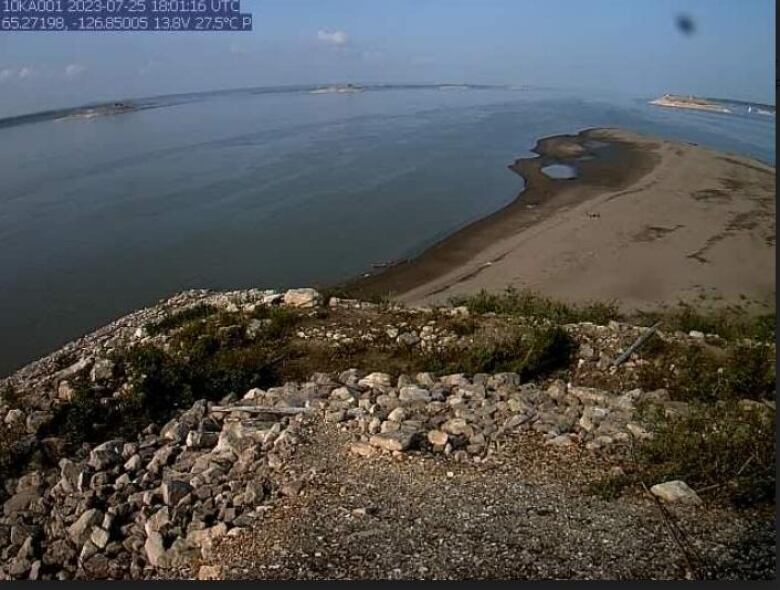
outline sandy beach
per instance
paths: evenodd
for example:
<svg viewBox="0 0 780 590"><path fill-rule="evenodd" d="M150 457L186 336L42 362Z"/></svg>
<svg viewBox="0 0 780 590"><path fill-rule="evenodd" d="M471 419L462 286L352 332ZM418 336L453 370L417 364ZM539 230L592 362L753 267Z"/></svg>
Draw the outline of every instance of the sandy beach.
<svg viewBox="0 0 780 590"><path fill-rule="evenodd" d="M509 286L527 288L568 301L615 300L624 310L651 309L683 301L720 305L737 304L749 309L774 308L775 278L775 169L757 161L685 143L652 138L617 129L590 129L577 134L540 139L534 150L539 157L518 160L511 168L526 179L526 189L507 207L458 231L413 260L357 282L354 286L361 293L389 293L402 302L418 304L443 302L454 296L474 293L482 289L497 291ZM540 169L552 163L573 164L579 171L575 180L551 180Z"/></svg>

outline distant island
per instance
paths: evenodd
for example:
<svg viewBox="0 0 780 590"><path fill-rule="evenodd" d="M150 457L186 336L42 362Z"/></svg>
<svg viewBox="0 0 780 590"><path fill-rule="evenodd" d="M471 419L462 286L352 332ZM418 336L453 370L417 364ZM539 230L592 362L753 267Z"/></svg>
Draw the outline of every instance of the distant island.
<svg viewBox="0 0 780 590"><path fill-rule="evenodd" d="M692 96L684 96L668 94L664 94L663 96L652 101L649 103L657 106L701 110L724 113L731 113L729 109L713 101Z"/></svg>

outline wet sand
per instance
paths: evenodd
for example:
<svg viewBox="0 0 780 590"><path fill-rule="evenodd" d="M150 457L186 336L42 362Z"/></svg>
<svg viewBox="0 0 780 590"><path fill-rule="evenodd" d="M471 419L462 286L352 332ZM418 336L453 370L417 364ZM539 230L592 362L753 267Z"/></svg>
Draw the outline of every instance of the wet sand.
<svg viewBox="0 0 780 590"><path fill-rule="evenodd" d="M682 301L734 304L759 308L774 307L775 279L775 169L756 160L722 153L691 144L657 139L618 129L592 129L576 134L541 139L533 150L539 157L518 160L510 167L526 179L526 189L509 206L458 231L414 259L353 283L350 287L360 295L388 294L403 302L415 304L446 302L452 296L474 293L483 288L495 292L508 286L527 288L569 301L614 300L627 310L653 308ZM578 168L577 179L554 180L541 173L541 168L550 164L568 164Z"/></svg>

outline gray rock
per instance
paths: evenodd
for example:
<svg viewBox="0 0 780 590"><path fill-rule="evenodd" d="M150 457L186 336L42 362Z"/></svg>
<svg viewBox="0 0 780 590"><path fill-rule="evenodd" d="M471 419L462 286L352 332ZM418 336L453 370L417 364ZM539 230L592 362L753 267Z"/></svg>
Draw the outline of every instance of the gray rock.
<svg viewBox="0 0 780 590"><path fill-rule="evenodd" d="M101 527L93 527L90 537L90 541L99 549L104 549L108 543L110 539L109 531Z"/></svg>
<svg viewBox="0 0 780 590"><path fill-rule="evenodd" d="M388 373L374 372L359 380L358 384L365 387L380 388L391 388L391 378Z"/></svg>
<svg viewBox="0 0 780 590"><path fill-rule="evenodd" d="M36 492L21 492L13 495L3 504L3 511L5 516L12 516L28 510L41 499L40 495Z"/></svg>
<svg viewBox="0 0 780 590"><path fill-rule="evenodd" d="M92 532L92 528L100 524L103 518L103 513L97 509L94 508L84 511L76 521L68 527L68 534L72 541L78 546L82 546L90 537Z"/></svg>
<svg viewBox="0 0 780 590"><path fill-rule="evenodd" d="M398 398L401 402L409 403L418 402L422 402L426 403L432 400L430 392L426 389L419 388L414 386L410 386L408 387L404 387L400 390Z"/></svg>
<svg viewBox="0 0 780 590"><path fill-rule="evenodd" d="M374 435L369 439L369 445L389 451L405 451L411 447L415 437L414 433L406 432L400 430L392 432L387 432Z"/></svg>
<svg viewBox="0 0 780 590"><path fill-rule="evenodd" d="M157 532L153 532L147 536L147 537L144 547L148 562L154 567L164 567L167 565L166 554L162 536Z"/></svg>
<svg viewBox="0 0 780 590"><path fill-rule="evenodd" d="M387 420L398 423L403 422L406 418L406 411L401 407L397 407L388 414Z"/></svg>
<svg viewBox="0 0 780 590"><path fill-rule="evenodd" d="M11 425L25 421L26 417L25 413L21 409L16 408L9 410L5 416L4 421L5 425Z"/></svg>
<svg viewBox="0 0 780 590"><path fill-rule="evenodd" d="M176 506L182 498L191 493L193 488L188 482L180 480L168 480L163 482L161 489L163 501L167 506Z"/></svg>
<svg viewBox="0 0 780 590"><path fill-rule="evenodd" d="M97 471L101 471L109 468L120 462L122 458L121 451L122 453L123 442L120 440L112 440L103 443L94 448L90 453L88 464Z"/></svg>
<svg viewBox="0 0 780 590"><path fill-rule="evenodd" d="M111 379L114 371L115 363L109 359L97 359L91 369L90 376L92 382L105 382Z"/></svg>

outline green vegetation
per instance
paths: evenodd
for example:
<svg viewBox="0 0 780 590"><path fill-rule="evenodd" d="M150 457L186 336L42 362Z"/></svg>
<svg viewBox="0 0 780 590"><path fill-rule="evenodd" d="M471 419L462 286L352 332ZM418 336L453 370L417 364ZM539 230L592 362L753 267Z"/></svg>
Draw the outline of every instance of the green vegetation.
<svg viewBox="0 0 780 590"><path fill-rule="evenodd" d="M149 335L154 336L158 334L167 332L199 319L205 318L218 312L218 308L212 305L202 304L198 304L186 309L178 311L156 323L150 323L145 326L146 331Z"/></svg>
<svg viewBox="0 0 780 590"><path fill-rule="evenodd" d="M450 303L457 306L466 306L470 312L480 314L488 313L546 319L556 324L563 324L581 322L592 322L598 324L605 324L612 320L617 320L621 318L617 306L614 302L597 302L581 305L569 304L539 295L529 290L520 290L510 287L498 294L490 293L483 290L476 295L451 298Z"/></svg>
<svg viewBox="0 0 780 590"><path fill-rule="evenodd" d="M685 414L666 416L658 407L645 409L643 420L656 435L639 447L638 455L648 475L654 482L681 479L697 490L708 490L714 495L724 496L739 505L748 505L773 499L775 491L775 448L774 411L767 407L762 407L730 401L711 404L696 403Z"/></svg>
<svg viewBox="0 0 780 590"><path fill-rule="evenodd" d="M150 345L140 345L114 356L119 375L127 381L126 389L111 398L101 398L100 393L83 383L76 383L73 400L59 410L47 428L47 434L63 436L73 444L119 436L131 437L150 424L162 425L179 411L189 406L197 399L218 400L230 393L243 393L253 387L265 387L279 383L282 377L275 368L285 351L285 340L299 319L294 313L284 309L272 309L263 307L254 314L225 313L213 311L204 316L202 311L179 325L181 329L172 336L169 351Z"/></svg>
<svg viewBox="0 0 780 590"><path fill-rule="evenodd" d="M724 350L698 345L685 346L678 344L666 344L661 347L653 361L641 367L639 374L639 386L646 390L666 388L674 399L684 401L714 402L723 400L748 399L772 399L774 395L776 377L775 368L774 349L769 346L741 344L730 346Z"/></svg>
<svg viewBox="0 0 780 590"><path fill-rule="evenodd" d="M557 369L568 367L573 348L573 344L567 333L558 326L538 326L530 328L513 327L503 334L496 335L471 345L451 348L422 355L417 369L441 374L456 373L474 374L478 373L517 372L525 381Z"/></svg>
<svg viewBox="0 0 780 590"><path fill-rule="evenodd" d="M660 312L641 312L637 314L639 323L646 325L650 325L658 321L662 322L664 331L672 331L677 330L687 333L694 330L709 334L716 334L725 340L736 340L746 338L759 341L774 341L776 326L776 314L750 314L741 308L733 307L704 310L694 308L691 304L680 303L676 308Z"/></svg>

